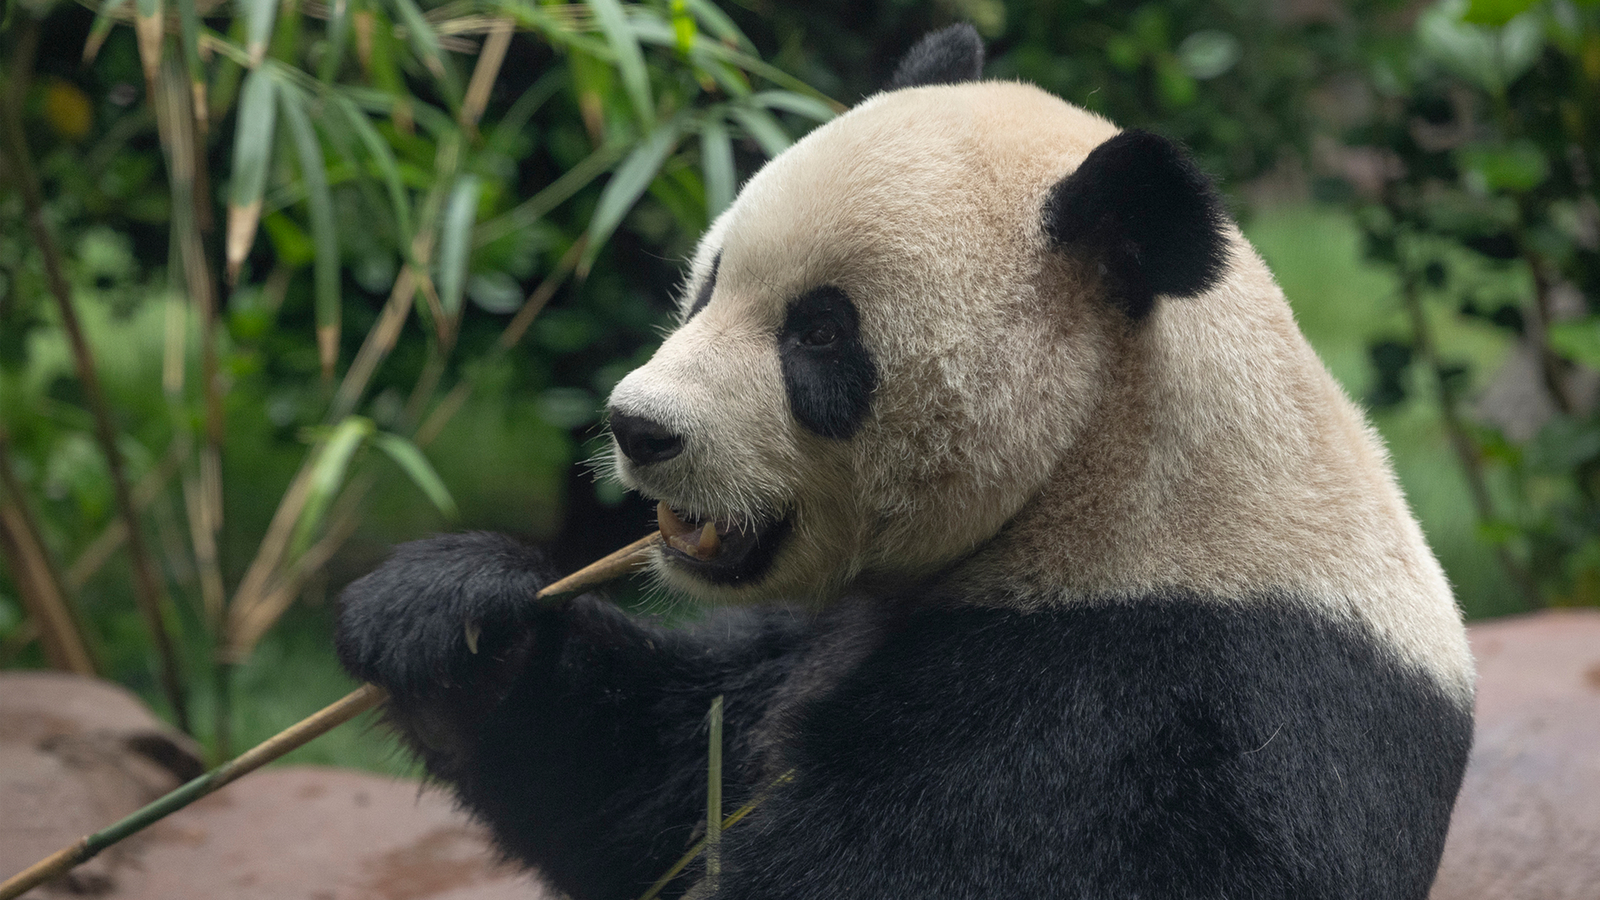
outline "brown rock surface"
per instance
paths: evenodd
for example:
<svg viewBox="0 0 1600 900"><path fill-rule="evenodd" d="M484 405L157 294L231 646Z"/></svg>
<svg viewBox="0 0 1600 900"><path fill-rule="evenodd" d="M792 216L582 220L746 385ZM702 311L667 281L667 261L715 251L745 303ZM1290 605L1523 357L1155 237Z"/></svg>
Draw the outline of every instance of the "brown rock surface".
<svg viewBox="0 0 1600 900"><path fill-rule="evenodd" d="M179 900L183 898L225 898L239 900L536 900L545 896L525 873L495 864L484 831L455 809L442 790L422 789L417 782L324 767L290 766L259 771L207 797L150 828L133 864L116 872L115 900Z"/></svg>
<svg viewBox="0 0 1600 900"><path fill-rule="evenodd" d="M194 743L157 720L134 694L116 685L80 676L53 672L0 672L0 872L4 878L87 833L98 830L174 788L202 770ZM102 891L111 884L121 854L114 850L77 868L61 886L82 892Z"/></svg>
<svg viewBox="0 0 1600 900"><path fill-rule="evenodd" d="M1600 897L1600 610L1559 610L1477 624L1469 630L1479 672L1475 745L1431 900L1595 900Z"/></svg>
<svg viewBox="0 0 1600 900"><path fill-rule="evenodd" d="M330 768L291 766L259 771L191 805L83 865L66 878L23 895L28 900L94 897L106 900L440 900L537 900L546 895L526 875L495 864L485 832L453 808L443 791L423 788L416 782ZM193 744L158 721L133 694L115 685L73 675L44 672L0 672L0 879L7 878L36 861L150 802L202 771Z"/></svg>

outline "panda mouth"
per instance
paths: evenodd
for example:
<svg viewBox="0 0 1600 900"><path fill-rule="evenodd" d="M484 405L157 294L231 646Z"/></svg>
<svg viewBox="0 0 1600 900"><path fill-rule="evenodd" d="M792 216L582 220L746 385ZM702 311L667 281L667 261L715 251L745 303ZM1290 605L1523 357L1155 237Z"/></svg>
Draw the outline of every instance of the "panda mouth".
<svg viewBox="0 0 1600 900"><path fill-rule="evenodd" d="M758 580L770 567L779 546L790 530L790 518L772 518L749 522L689 515L674 509L663 501L657 506L657 522L663 539L665 559L716 584L735 584Z"/></svg>

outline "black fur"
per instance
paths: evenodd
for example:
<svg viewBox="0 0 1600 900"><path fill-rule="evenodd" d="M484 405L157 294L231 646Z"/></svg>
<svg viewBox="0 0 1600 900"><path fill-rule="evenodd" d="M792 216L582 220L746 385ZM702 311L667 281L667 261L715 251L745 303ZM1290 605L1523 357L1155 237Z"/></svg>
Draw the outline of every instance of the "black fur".
<svg viewBox="0 0 1600 900"><path fill-rule="evenodd" d="M608 603L583 595L559 607L542 606L532 597L550 579L538 554L498 535L468 533L402 544L382 567L348 587L341 598L336 647L350 675L389 688L388 717L424 761L430 774L453 784L462 802L489 826L508 856L538 868L552 884L578 900L635 898L683 853L705 816L706 716L712 697L725 696L728 756L739 761L750 757L749 736L793 662L804 637L794 617L734 613L703 629L673 633L632 620ZM464 636L469 621L483 628L473 655ZM737 804L748 793L738 782L728 785L727 802Z"/></svg>
<svg viewBox="0 0 1600 900"><path fill-rule="evenodd" d="M982 76L985 52L982 39L971 24L959 23L926 35L902 57L884 90L895 90L903 88L961 83L979 80Z"/></svg>
<svg viewBox="0 0 1600 900"><path fill-rule="evenodd" d="M714 291L720 266L723 251L719 250L714 258L711 271L697 292L696 297L688 313L688 318L692 318L709 303Z"/></svg>
<svg viewBox="0 0 1600 900"><path fill-rule="evenodd" d="M1227 265L1226 210L1211 183L1178 144L1148 131L1126 130L1093 150L1076 171L1062 180L1050 192L1044 210L1045 231L1059 246L1097 261L1110 299L1135 320L1150 313L1156 295L1193 296L1213 286Z"/></svg>
<svg viewBox="0 0 1600 900"><path fill-rule="evenodd" d="M1471 716L1357 625L1324 617L1283 596L1231 603L1175 594L1027 612L957 605L937 596L846 603L815 620L784 610L728 612L690 631L662 631L587 597L555 610L537 610L529 598L539 563L498 538L466 536L410 545L345 594L338 646L352 673L393 691L392 717L437 776L454 782L464 803L491 826L502 846L578 900L634 898L687 847L704 812L706 712L712 696L725 696L725 802L730 811L790 767L795 777L724 838L720 900L736 898L1323 898L1424 900L1433 876L1470 741ZM469 654L460 632L467 619L485 623L477 655Z"/></svg>
<svg viewBox="0 0 1600 900"><path fill-rule="evenodd" d="M858 310L848 296L837 287L825 286L809 291L790 303L778 342L781 367L791 412L805 428L825 438L842 439L852 436L867 416L878 378L876 366L860 335Z"/></svg>

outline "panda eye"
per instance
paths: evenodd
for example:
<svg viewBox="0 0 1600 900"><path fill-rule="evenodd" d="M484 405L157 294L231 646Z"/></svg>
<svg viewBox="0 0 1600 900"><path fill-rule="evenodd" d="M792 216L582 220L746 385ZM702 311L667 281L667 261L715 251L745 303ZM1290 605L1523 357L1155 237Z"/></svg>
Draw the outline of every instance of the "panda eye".
<svg viewBox="0 0 1600 900"><path fill-rule="evenodd" d="M780 340L784 345L810 353L835 353L853 342L858 329L859 320L854 306L847 295L837 287L825 285L806 292L790 302L780 334Z"/></svg>
<svg viewBox="0 0 1600 900"><path fill-rule="evenodd" d="M831 322L823 322L803 333L799 339L801 344L808 347L819 348L828 346L836 342L840 335L838 324Z"/></svg>

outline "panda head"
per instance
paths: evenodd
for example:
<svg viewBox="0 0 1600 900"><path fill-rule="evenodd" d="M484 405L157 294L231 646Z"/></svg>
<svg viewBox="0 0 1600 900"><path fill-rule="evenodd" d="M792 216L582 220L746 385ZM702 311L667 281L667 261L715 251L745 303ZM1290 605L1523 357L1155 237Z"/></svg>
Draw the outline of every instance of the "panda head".
<svg viewBox="0 0 1600 900"><path fill-rule="evenodd" d="M969 26L929 35L902 63L888 89L811 133L756 174L701 240L681 301L679 323L650 361L621 380L608 402L615 471L626 485L657 501L664 543L655 566L669 585L699 596L736 601L779 596L824 601L850 586L919 578L947 568L992 539L1042 487L1077 442L1114 373L1106 358L1151 315L1158 295L1190 296L1212 287L1226 266L1230 232L1212 188L1176 146L1152 134L1120 131L1102 119L1024 84L976 81L983 49Z"/></svg>

